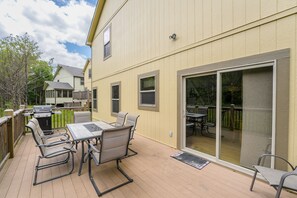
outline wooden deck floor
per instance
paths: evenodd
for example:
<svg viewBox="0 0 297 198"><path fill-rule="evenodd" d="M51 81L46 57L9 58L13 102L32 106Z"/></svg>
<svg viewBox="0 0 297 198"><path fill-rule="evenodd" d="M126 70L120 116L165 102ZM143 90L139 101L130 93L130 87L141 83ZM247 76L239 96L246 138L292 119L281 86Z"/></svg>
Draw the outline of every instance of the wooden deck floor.
<svg viewBox="0 0 297 198"><path fill-rule="evenodd" d="M263 182L256 180L254 191L250 193L249 188L251 181L251 177L234 171L212 163L208 165L202 170L198 170L180 162L170 157L176 150L137 135L132 147L140 153L122 161L122 167L135 181L129 184L103 196L104 197L127 197L131 198L136 197L168 197L172 198L177 197L193 197L197 198L202 197L212 198L223 197L234 197L247 198L254 197L269 198L275 196L275 190ZM77 197L81 198L86 197L97 197L97 196L88 178L87 167L85 164L81 177L77 175L79 156L79 150L75 157L75 171L69 176L36 186L31 185L34 172L34 168L39 152L35 146L31 135L26 135L22 140L16 150L16 155L14 159L8 161L0 173L0 198L29 197ZM99 167L94 167L94 176L100 187L105 188L118 182L123 179L115 169L114 163L109 163ZM42 172L42 177L59 173L64 168L56 168L51 170ZM283 191L281 197L297 197L296 194Z"/></svg>

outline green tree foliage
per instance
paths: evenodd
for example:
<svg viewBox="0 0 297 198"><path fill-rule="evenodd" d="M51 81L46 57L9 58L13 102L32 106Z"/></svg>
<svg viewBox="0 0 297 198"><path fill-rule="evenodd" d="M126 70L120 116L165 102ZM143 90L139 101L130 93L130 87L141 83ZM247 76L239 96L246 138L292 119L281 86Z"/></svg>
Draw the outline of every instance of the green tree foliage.
<svg viewBox="0 0 297 198"><path fill-rule="evenodd" d="M36 42L31 39L27 33L21 36L13 36L11 35L0 40L0 107L5 108L5 104L12 103L12 108L17 109L20 104L26 103L27 97L26 98L27 88L27 77L28 69L31 65L35 64L39 57L41 53Z"/></svg>
<svg viewBox="0 0 297 198"><path fill-rule="evenodd" d="M35 105L45 104L44 103L45 99L44 96L44 92L43 88L45 80L46 81L52 81L53 77L52 70L52 68L47 62L43 61L36 61L36 63L32 64L29 69L28 84L28 104Z"/></svg>

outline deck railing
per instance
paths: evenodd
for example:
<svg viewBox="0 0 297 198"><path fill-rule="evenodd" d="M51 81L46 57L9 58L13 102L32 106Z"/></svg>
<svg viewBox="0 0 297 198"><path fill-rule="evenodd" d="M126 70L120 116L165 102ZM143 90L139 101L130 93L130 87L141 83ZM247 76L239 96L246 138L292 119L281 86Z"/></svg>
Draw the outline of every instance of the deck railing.
<svg viewBox="0 0 297 198"><path fill-rule="evenodd" d="M18 142L19 140L25 132L24 128L25 118L23 114L24 110L25 109L21 109L17 111L13 112L13 110L9 109L5 111L5 116L0 118L0 170L1 170L3 166L5 161L9 158L13 158L14 156L14 148Z"/></svg>
<svg viewBox="0 0 297 198"><path fill-rule="evenodd" d="M25 129L25 125L29 120L32 116L25 113L32 111L32 109L24 109L22 106L22 109L16 111L10 110L5 110L5 116L0 118L0 171L3 167L8 158L14 158L14 149L16 145L22 136L29 130ZM55 108L52 110L61 112L62 113L52 115L52 127L53 129L57 128L61 128L65 127L69 123L73 123L74 111L81 111L84 109L81 107L64 107L62 108Z"/></svg>
<svg viewBox="0 0 297 198"><path fill-rule="evenodd" d="M91 98L91 92L87 90L88 91L83 91L73 92L73 99L80 100L89 100L87 99Z"/></svg>
<svg viewBox="0 0 297 198"><path fill-rule="evenodd" d="M231 130L241 130L242 128L242 108L240 107L236 107L233 105L229 106L231 107L222 107L221 112L222 112L222 116L221 125L223 128L228 128ZM211 122L214 123L216 122L216 106L208 106L207 111L207 122ZM191 106L188 110L190 111L188 112L198 112L198 106Z"/></svg>
<svg viewBox="0 0 297 198"><path fill-rule="evenodd" d="M66 127L67 124L72 123L73 123L74 113L76 111L82 111L85 109L82 107L62 107L58 108L53 108L53 112L60 112L58 113L53 113L51 121L52 121L52 125L51 125L53 129L58 128L62 128ZM26 116L25 119L25 123L26 123L33 117L31 116ZM27 112L29 112L33 109L26 109Z"/></svg>

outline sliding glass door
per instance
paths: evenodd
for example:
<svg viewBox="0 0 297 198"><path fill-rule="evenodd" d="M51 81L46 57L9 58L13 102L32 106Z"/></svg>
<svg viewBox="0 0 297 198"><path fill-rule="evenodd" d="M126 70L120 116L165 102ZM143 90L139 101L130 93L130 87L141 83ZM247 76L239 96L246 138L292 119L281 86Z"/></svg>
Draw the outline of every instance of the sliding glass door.
<svg viewBox="0 0 297 198"><path fill-rule="evenodd" d="M186 137L186 146L190 148L210 155L215 156L216 146L215 124L216 110L216 81L217 79L216 74L209 74L200 76L190 77L186 79ZM207 124L211 124L214 126L207 128Z"/></svg>
<svg viewBox="0 0 297 198"><path fill-rule="evenodd" d="M225 72L220 73L221 77L221 88L222 92L221 97L221 116L222 120L220 128L221 135L220 144L220 149L219 157L223 160L238 165L249 168L256 164L259 156L264 153L271 153L272 135L272 120L273 98L273 69L271 65L270 67L265 67L241 70ZM270 161L266 160L267 165L270 165Z"/></svg>
<svg viewBox="0 0 297 198"><path fill-rule="evenodd" d="M218 160L220 160L243 167L250 168L257 163L258 156L264 153L273 153L274 137L273 109L274 99L273 101L274 86L273 63L263 65L239 67L232 70L224 70L209 74L203 74L195 76L189 76L185 78L185 107L186 111L185 122L185 147L214 157ZM267 159L264 164L270 168L271 162Z"/></svg>

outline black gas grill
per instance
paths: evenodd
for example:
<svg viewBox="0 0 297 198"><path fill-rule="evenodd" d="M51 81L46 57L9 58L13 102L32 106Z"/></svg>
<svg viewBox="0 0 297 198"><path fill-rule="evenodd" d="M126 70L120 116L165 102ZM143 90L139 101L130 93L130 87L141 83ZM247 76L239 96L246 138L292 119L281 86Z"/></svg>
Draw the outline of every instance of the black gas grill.
<svg viewBox="0 0 297 198"><path fill-rule="evenodd" d="M41 105L39 106L33 106L33 115L39 122L39 126L40 124L41 129L46 130L52 130L52 124L51 126L52 118L52 114L53 114L52 110L52 106L48 105Z"/></svg>

